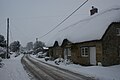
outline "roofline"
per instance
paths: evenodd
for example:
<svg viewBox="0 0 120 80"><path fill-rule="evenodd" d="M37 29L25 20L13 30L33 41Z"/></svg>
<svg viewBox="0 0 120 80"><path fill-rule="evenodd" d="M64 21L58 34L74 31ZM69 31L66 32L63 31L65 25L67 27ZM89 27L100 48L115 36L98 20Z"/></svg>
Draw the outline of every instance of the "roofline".
<svg viewBox="0 0 120 80"><path fill-rule="evenodd" d="M120 24L120 22L112 22L108 27L100 40L103 40L104 37L110 28L113 24Z"/></svg>
<svg viewBox="0 0 120 80"><path fill-rule="evenodd" d="M99 40L95 39L97 40L92 40L80 42L72 43L73 44L78 44L91 42L100 42L101 40L102 39Z"/></svg>
<svg viewBox="0 0 120 80"><path fill-rule="evenodd" d="M102 37L100 38L102 39L91 40L87 41L77 42L74 43L68 40L67 38L63 39L63 41L61 45L57 45L60 46L62 47L63 45L63 43L65 39L72 44L77 44L90 42L97 42L102 41L104 37L108 31L110 27L114 24L120 24L120 22L112 22L107 28L104 33ZM49 47L53 47L55 46L51 46Z"/></svg>
<svg viewBox="0 0 120 80"><path fill-rule="evenodd" d="M73 43L66 38L64 39L63 40L61 46L62 48L65 44L65 42L69 43Z"/></svg>

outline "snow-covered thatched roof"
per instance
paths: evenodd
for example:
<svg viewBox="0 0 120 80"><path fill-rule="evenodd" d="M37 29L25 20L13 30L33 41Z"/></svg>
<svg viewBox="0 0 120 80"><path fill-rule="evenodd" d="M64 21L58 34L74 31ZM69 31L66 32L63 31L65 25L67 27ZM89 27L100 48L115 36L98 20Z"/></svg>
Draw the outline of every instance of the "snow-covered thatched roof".
<svg viewBox="0 0 120 80"><path fill-rule="evenodd" d="M49 49L47 47L43 47L43 49Z"/></svg>
<svg viewBox="0 0 120 80"><path fill-rule="evenodd" d="M63 40L67 38L67 39L73 43L88 41L95 40L100 40L108 27L112 22L120 22L120 7L114 7L98 13L83 20L81 20L61 30L47 43L47 46L53 46L53 45L55 41L58 41L59 45L61 45Z"/></svg>

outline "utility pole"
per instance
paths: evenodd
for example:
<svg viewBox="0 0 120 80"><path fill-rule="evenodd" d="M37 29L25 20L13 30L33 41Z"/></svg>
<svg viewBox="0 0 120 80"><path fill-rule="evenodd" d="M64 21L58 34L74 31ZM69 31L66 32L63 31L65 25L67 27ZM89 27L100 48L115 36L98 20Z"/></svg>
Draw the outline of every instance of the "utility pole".
<svg viewBox="0 0 120 80"><path fill-rule="evenodd" d="M9 56L9 18L7 18L7 43L6 47L7 45L7 49L6 58L10 57Z"/></svg>

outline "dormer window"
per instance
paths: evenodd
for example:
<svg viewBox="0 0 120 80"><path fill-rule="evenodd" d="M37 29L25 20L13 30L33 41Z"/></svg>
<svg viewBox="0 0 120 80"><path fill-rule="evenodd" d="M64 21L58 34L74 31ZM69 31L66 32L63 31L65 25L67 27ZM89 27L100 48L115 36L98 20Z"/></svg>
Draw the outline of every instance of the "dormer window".
<svg viewBox="0 0 120 80"><path fill-rule="evenodd" d="M120 28L117 28L116 30L117 36L120 36Z"/></svg>

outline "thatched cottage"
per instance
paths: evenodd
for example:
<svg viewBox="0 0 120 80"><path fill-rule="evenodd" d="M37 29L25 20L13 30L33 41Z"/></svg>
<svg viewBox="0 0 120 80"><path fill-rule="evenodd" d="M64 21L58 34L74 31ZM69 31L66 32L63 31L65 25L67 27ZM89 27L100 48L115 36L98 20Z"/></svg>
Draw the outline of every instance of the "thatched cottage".
<svg viewBox="0 0 120 80"><path fill-rule="evenodd" d="M64 29L60 30L57 34L57 36L51 40L52 42L50 43L54 43L56 41L58 41L58 43L62 49L63 58L66 59L70 59L75 63L77 63L85 65L96 65L99 63L100 63L105 66L113 65L118 64L120 64L120 8L118 8L114 7L114 8L109 9L98 13L98 14L91 16L90 16L87 18L79 21L74 24L73 24L69 26ZM55 49L54 46L53 48Z"/></svg>
<svg viewBox="0 0 120 80"><path fill-rule="evenodd" d="M75 63L77 63L85 65L97 65L99 62L103 64L102 65L106 66L111 65L120 64L120 22L115 22L111 23L105 32L105 33L102 37L101 39L97 40L86 41L77 43L74 43L71 48L72 57L72 61Z"/></svg>

